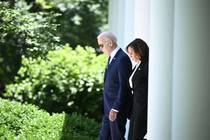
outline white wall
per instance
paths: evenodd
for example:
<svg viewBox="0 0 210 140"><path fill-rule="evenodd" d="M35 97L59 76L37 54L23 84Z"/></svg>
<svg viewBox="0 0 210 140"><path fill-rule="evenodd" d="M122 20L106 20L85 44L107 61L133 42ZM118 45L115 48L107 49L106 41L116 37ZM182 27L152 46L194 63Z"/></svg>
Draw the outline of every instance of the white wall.
<svg viewBox="0 0 210 140"><path fill-rule="evenodd" d="M110 0L109 23L110 29L118 38L120 46L124 47L135 38L139 37L146 41L150 47L149 84L148 138L150 140L210 140L210 64L210 0Z"/></svg>
<svg viewBox="0 0 210 140"><path fill-rule="evenodd" d="M148 101L149 99L148 106L149 107L148 114L148 140L170 140L171 136L172 118L171 113L172 115L172 89L173 59L173 34L174 28L173 30L174 16L174 4L172 0L159 0L153 1L151 0L150 23L150 49L149 72L149 92Z"/></svg>
<svg viewBox="0 0 210 140"><path fill-rule="evenodd" d="M197 0L189 1L183 0L175 0L175 13L174 32L174 36L173 77L173 108L172 117L173 115L172 138L174 140L210 140L210 72L210 16L210 0Z"/></svg>
<svg viewBox="0 0 210 140"><path fill-rule="evenodd" d="M149 6L150 8L150 0L110 0L109 3L109 29L116 35L118 39L118 43L120 47L125 48L127 44L129 44L133 39L138 37L143 39L147 42L149 43L149 22L150 18L149 17L150 11Z"/></svg>

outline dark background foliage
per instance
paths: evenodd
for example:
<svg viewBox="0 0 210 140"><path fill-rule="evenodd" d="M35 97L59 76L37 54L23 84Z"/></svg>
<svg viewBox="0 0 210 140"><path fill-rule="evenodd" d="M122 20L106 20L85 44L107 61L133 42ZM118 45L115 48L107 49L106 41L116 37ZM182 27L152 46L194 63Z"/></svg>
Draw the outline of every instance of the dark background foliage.
<svg viewBox="0 0 210 140"><path fill-rule="evenodd" d="M92 140L97 139L100 128L95 121L101 121L101 116L100 109L103 78L103 73L105 62L105 56L100 54L97 46L96 37L101 30L107 30L108 0L13 0L1 0L0 3L0 112L0 138L5 139L38 139L41 137L45 139L53 139ZM8 100L13 99L23 104ZM7 98L7 100L2 100L1 98ZM31 104L37 105L33 107ZM96 120L87 119L92 118Z"/></svg>
<svg viewBox="0 0 210 140"><path fill-rule="evenodd" d="M14 78L17 74L17 72L21 66L22 55L35 58L40 57L44 58L48 51L57 49L61 47L65 43L69 43L73 49L78 45L87 46L87 45L91 46L96 49L97 54L99 54L97 49L96 38L97 34L102 30L107 28L108 4L108 0L41 0L38 2L35 0L26 0L27 4L20 0L1 0L0 9L0 96L4 98L5 86L8 84L13 83ZM8 4L2 3L4 1L10 2Z"/></svg>
<svg viewBox="0 0 210 140"><path fill-rule="evenodd" d="M61 46L59 37L54 35L54 31L55 31L58 25L53 22L54 18L58 17L60 15L53 12L43 12L31 13L27 11L32 7L22 2L18 3L16 7L9 8L9 3L4 3L0 2L0 13L1 17L0 24L0 79L0 95L3 96L2 94L5 88L5 85L13 82L14 77L21 66L21 56L23 55L29 57L35 58L40 57L44 58L48 51L57 49L62 47Z"/></svg>

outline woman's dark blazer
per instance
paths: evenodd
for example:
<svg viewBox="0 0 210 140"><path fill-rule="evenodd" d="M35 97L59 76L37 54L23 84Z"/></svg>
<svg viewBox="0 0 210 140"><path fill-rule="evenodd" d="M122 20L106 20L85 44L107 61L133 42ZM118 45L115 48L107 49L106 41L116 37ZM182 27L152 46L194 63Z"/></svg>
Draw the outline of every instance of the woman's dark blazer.
<svg viewBox="0 0 210 140"><path fill-rule="evenodd" d="M148 59L143 59L145 60L142 60L140 65L138 67L133 76L132 80L133 86L132 91L133 89L133 101L131 113L131 117L135 118L133 119L147 120L147 108L148 90Z"/></svg>

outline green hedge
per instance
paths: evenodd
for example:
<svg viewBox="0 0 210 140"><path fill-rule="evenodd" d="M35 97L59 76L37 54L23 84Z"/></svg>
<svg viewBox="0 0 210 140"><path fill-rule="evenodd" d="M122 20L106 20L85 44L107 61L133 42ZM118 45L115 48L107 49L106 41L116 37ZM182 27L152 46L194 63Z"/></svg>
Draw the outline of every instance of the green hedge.
<svg viewBox="0 0 210 140"><path fill-rule="evenodd" d="M37 107L33 105L25 105L15 101L11 101L2 99L0 99L0 139L3 140L14 140L12 139L21 140L25 139L30 140L35 140L39 139L46 140L97 140L99 132L100 127L98 123L91 119L89 119L80 115L76 114L69 115L64 113L59 114L57 113L51 115L45 111L41 110Z"/></svg>
<svg viewBox="0 0 210 140"><path fill-rule="evenodd" d="M38 106L42 109L44 109L51 113L52 112L60 113L64 111L67 113L77 112L97 120L101 119L100 107L103 87L103 74L105 67L105 55L97 55L94 49L90 47L83 47L79 46L74 50L67 45L63 49L55 51L51 51L47 56L47 60L38 59L36 60L29 58L23 58L21 67L18 73L19 75L15 80L14 84L7 85L6 90L7 91L4 95L5 97L19 101L25 103L29 103L34 104Z"/></svg>

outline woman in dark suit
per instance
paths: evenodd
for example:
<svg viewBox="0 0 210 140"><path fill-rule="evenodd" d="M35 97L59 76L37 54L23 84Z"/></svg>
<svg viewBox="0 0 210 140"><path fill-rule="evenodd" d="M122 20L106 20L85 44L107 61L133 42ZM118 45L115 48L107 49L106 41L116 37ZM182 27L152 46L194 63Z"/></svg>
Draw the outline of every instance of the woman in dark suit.
<svg viewBox="0 0 210 140"><path fill-rule="evenodd" d="M131 58L136 64L131 75L129 79L129 83L132 90L133 96L133 101L131 109L130 124L129 131L128 140L144 140L144 136L146 135L147 131L147 110L148 90L148 68L149 52L149 48L147 44L141 39L137 38L127 45L126 49Z"/></svg>

